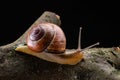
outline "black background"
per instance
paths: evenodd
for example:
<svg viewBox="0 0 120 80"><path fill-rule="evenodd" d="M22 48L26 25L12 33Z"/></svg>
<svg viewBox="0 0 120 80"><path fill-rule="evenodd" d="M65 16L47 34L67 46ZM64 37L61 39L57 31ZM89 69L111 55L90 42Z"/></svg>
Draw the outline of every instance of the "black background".
<svg viewBox="0 0 120 80"><path fill-rule="evenodd" d="M82 34L82 46L83 48L94 43L99 42L100 42L99 48L100 47L108 47L119 46L120 44L120 28L119 30L120 24L120 8L119 4L111 2L111 3L98 2L90 3L85 3L74 1L70 1L46 0L29 0L28 2L22 1L12 1L14 2L9 1L1 2L0 4L2 4L0 8L1 12L0 19L1 19L0 34L0 45L4 45L10 43L14 41L18 38L29 28L31 24L33 24L36 19L45 11L50 11L54 12L59 15L60 15L62 23L61 27L65 33L67 40L67 48L77 48L77 43L78 37L79 27L83 27Z"/></svg>

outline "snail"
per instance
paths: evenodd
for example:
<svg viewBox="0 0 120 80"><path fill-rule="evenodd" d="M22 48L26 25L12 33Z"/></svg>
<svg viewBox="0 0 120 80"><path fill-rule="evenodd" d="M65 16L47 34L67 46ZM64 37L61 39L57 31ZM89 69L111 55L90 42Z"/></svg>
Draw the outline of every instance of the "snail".
<svg viewBox="0 0 120 80"><path fill-rule="evenodd" d="M80 62L83 58L83 51L86 50L86 47L85 49L81 49L81 32L82 28L80 27L78 42L78 48L75 50L67 50L66 47L66 38L64 33L62 29L58 26L52 23L47 23L48 22L44 23L41 23L31 29L28 33L26 41L27 44L25 45L18 45L15 50L27 54L34 56L47 61L56 63L61 64L74 65ZM93 47L94 46L99 44L100 43L96 43L88 47L87 46L87 50L89 48Z"/></svg>

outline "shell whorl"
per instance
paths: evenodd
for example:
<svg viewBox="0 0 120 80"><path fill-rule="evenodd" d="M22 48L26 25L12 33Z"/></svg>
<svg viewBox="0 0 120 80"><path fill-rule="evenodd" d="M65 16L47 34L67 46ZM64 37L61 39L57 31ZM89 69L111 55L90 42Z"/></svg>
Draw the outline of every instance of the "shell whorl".
<svg viewBox="0 0 120 80"><path fill-rule="evenodd" d="M66 39L64 33L60 27L54 24L50 23L41 23L37 26L36 26L32 29L31 30L28 35L27 40L27 46L32 50L38 52L46 51L52 53L61 53L65 51L66 45Z"/></svg>

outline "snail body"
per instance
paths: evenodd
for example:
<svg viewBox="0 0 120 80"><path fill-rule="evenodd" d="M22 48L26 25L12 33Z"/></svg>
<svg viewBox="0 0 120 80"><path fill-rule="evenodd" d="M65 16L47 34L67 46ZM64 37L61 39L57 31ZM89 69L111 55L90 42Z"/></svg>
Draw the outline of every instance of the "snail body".
<svg viewBox="0 0 120 80"><path fill-rule="evenodd" d="M78 48L75 50L66 50L66 39L64 33L60 27L54 24L50 23L42 23L38 24L39 25L33 27L29 32L26 41L27 39L27 45L18 45L16 49L14 50L18 51L34 56L35 56L41 59L48 61L57 63L62 64L74 65L80 62L83 58L83 51L84 49L81 50L80 40L81 38L81 29L83 28L80 28L79 35L78 44ZM97 43L92 45L88 47L87 48L87 49L99 44L100 43Z"/></svg>

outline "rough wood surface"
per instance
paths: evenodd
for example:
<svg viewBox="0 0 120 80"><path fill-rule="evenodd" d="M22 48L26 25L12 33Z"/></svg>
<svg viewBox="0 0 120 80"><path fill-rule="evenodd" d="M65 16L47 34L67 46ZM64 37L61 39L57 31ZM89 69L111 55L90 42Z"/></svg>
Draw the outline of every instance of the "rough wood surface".
<svg viewBox="0 0 120 80"><path fill-rule="evenodd" d="M59 25L61 24L61 22L59 18L59 16L52 12L45 11L38 20L36 20L26 32L18 39L14 42L0 47L0 80L120 80L120 51L119 49L114 47L112 48L94 48L88 49L84 51L84 59L78 64L73 66L67 65L62 65L45 61L32 56L23 54L14 50L17 45L21 44L26 43L26 35L30 28L31 28L35 25L41 22L50 22Z"/></svg>

